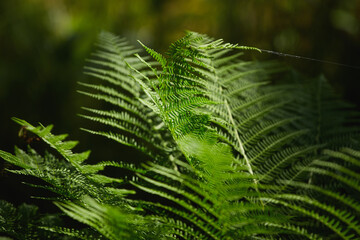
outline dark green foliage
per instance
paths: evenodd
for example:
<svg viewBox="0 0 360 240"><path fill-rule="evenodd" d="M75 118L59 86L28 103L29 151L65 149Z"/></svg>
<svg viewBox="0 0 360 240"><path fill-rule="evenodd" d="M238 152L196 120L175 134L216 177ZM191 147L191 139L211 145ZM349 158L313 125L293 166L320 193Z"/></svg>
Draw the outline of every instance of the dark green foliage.
<svg viewBox="0 0 360 240"><path fill-rule="evenodd" d="M0 157L23 169L10 172L34 176L44 180L46 184L37 186L56 192L55 204L67 215L97 231L99 235L85 236L81 230L41 225L40 229L82 239L324 239L358 239L360 235L359 181L360 159L358 131L358 114L336 96L323 77L308 82L300 76L291 75L285 67L275 62L254 62L241 60L239 50L258 50L225 43L191 32L171 45L165 56L141 44L156 61L139 55L139 51L128 45L126 41L108 33L101 34L99 40L100 49L89 62L86 73L101 82L80 83L84 90L78 92L106 103L103 109L85 108L81 117L99 123L99 130L83 129L88 132L106 137L133 148L143 153L143 159L135 161L124 159L120 161L88 163L89 152L77 154L71 151L77 142L64 140L67 135L52 135L50 126L34 127L23 120L13 119L48 144L60 154L61 161L49 153L42 157L30 148L28 153L16 148L15 155L0 151ZM107 176L104 171L109 167L118 169L120 174L117 178ZM271 83L273 76L290 80Z"/></svg>
<svg viewBox="0 0 360 240"><path fill-rule="evenodd" d="M7 236L8 238L0 238L1 239L57 239L68 239L67 237L56 233L52 233L48 231L44 230L38 228L38 226L61 226L62 222L59 215L51 214L40 214L37 207L33 205L23 204L16 208L12 204L2 200L0 200L0 230L1 236Z"/></svg>

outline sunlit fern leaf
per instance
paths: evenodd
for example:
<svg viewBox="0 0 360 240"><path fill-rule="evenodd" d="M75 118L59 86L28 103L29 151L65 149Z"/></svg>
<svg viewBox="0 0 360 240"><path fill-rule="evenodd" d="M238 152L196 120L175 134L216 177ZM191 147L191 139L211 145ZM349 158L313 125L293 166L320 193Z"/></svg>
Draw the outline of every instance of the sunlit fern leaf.
<svg viewBox="0 0 360 240"><path fill-rule="evenodd" d="M82 200L83 203L63 202L59 202L55 203L58 207L68 215L73 218L95 229L104 237L109 240L128 239L170 239L165 227L164 226L156 222L156 217L145 217L128 209L124 208L101 204L86 196ZM72 233L67 235L73 235Z"/></svg>
<svg viewBox="0 0 360 240"><path fill-rule="evenodd" d="M287 234L294 235L302 235L315 236L314 234L308 233L306 229L293 225L289 225L289 220L287 216L270 205L263 206L260 201L253 201L260 196L254 191L249 193L249 188L256 189L253 181L254 176L248 174L245 169L241 172L225 173L223 177L224 182L215 184L210 182L213 175L204 176L205 182L197 181L189 176L181 175L176 171L152 164L149 168L148 176L139 175L139 179L132 184L139 189L164 200L153 202L151 200L145 201L137 201L141 206L154 214L165 214L173 217L175 221L184 221L189 228L195 229L201 233L202 237L191 239L224 239L251 238L251 236L262 234L276 235L282 232L281 227L289 230ZM150 172L155 172L157 175L149 175ZM250 197L254 200L245 200ZM275 226L269 228L265 225ZM292 227L293 231L289 231Z"/></svg>
<svg viewBox="0 0 360 240"><path fill-rule="evenodd" d="M203 90L203 94L210 99L221 100L218 108L213 108L213 113L218 114L214 119L223 118L223 121L214 121L214 123L219 122L220 129L224 129L229 135L225 133L221 133L221 137L233 136L225 141L231 144L245 159L251 173L253 172L252 167L266 175L268 170L280 172L279 167L283 164L290 165L300 157L307 157L317 151L321 143L317 143L317 146L304 146L298 149L288 147L291 143L290 139L296 139L309 132L306 129L296 130L296 128L287 132L283 129L291 129L291 127L279 128L283 126L275 124L270 129L265 123L263 128L259 127L264 122L271 120L287 123L293 122L294 117L290 118L291 114L283 114L285 110L283 108L277 113L275 106L281 107L285 105L277 100L281 97L287 97L283 87L278 88L274 87L275 91L268 87L264 88L268 93L258 88L266 83L253 84L253 82L247 86L242 84L236 85L229 85L228 88L233 89L227 98L218 98L222 88L226 89L226 86L222 84L203 85L199 79L204 79L212 81L225 78L221 74L230 72L234 69L245 66L240 63L234 63L233 66L227 64L225 68L217 71L217 67L209 68L206 67L211 63L208 59L212 59L209 55L215 52L201 53L195 48L191 48L190 42L197 43L205 38L201 36L196 37L188 36L172 45L168 53L179 63L170 65L171 69L165 69L169 74L160 78L160 82L165 83L159 91L161 96L161 90L168 88L168 86L178 87L193 85L201 89L205 86L209 88ZM263 132L256 141L245 149L243 143L246 133L249 129L253 130L256 126L258 132ZM191 113L183 117L189 120L182 120L188 125L189 133L184 128L180 131L184 135L180 135L175 131L177 137L186 139L186 135L193 131L191 125ZM199 150L185 150L189 156ZM279 150L282 150L282 155L271 156ZM170 115L166 120L178 117L175 115ZM233 83L237 79L232 77L232 81L227 81L227 83ZM213 78L208 72L214 71L216 69ZM232 106L227 102L230 98L232 101ZM338 233L348 236L335 228ZM253 132L247 135L252 136L257 133ZM208 104L203 104L195 107L202 107ZM311 161L307 164L313 164L317 161ZM197 146L197 144L189 144L189 146ZM328 224L328 227L332 228L333 224ZM319 217L320 221L327 221ZM197 118L202 115L193 115ZM181 111L181 108L173 108ZM200 129L195 125L194 129ZM292 101L289 97L287 102ZM172 103L171 99L166 99ZM206 124L206 120L201 123ZM210 157L207 162L211 162ZM240 88L237 92L236 87ZM273 160L268 161L269 157ZM233 60L235 58L227 58ZM168 82L172 82L171 86ZM245 122L243 119L245 115Z"/></svg>
<svg viewBox="0 0 360 240"><path fill-rule="evenodd" d="M166 146L172 145L172 139L167 137L164 133L165 128L154 128L154 124L161 126L161 121L158 115L153 115L152 110L156 110L146 98L147 91L142 89L141 85L137 80L143 77L150 78L154 77L154 71L148 69L148 66L156 66L156 63L150 62L145 62L147 57L134 56L134 53L140 52L131 46L124 40L112 34L104 32L99 37L99 49L91 60L89 60L90 66L84 68L87 74L99 80L104 80L105 86L97 83L82 83L80 84L88 89L79 92L100 101L107 102L111 106L109 110L105 109L83 108L88 112L80 115L85 118L99 123L99 126L109 126L111 130L92 130L84 128L82 129L88 132L105 137L120 143L134 148L149 156L155 161L159 161L170 151L177 151Z"/></svg>
<svg viewBox="0 0 360 240"><path fill-rule="evenodd" d="M267 82L268 78L267 67L274 69L275 64L266 66L256 63L245 62L238 59L239 54L237 53L230 55L229 49L233 47L229 45L222 45L222 41L214 41L206 36L195 33L190 33L171 47L169 53L175 55L178 62L182 55L181 64L172 65L172 72L174 76L172 82L177 88L187 84L182 80L184 75L191 86L197 86L202 90L202 94L208 99L218 103L217 105L210 105L206 103L200 106L209 108L212 115L212 122L218 125L217 131L219 131L220 137L232 146L245 160L250 172L253 173L253 168L250 163L252 155L259 157L262 155L270 156L260 147L255 147L262 142L267 142L273 146L268 149L274 149L282 147L288 139L293 138L299 133L293 132L284 135L275 143L271 133L279 129L282 124L274 124L271 126L262 124L270 119L274 122L283 122L283 124L291 122L293 118L273 118L277 115L270 115L279 108L284 106L282 96L286 96L283 89L278 90L270 87L262 88ZM256 140L248 140L246 136ZM258 132L257 138L252 137ZM181 73L180 79L177 73ZM249 149L254 153L248 153ZM170 75L165 77L171 79ZM205 81L207 84L200 84ZM245 147L245 143L250 146ZM262 150L255 151L257 148ZM254 144L249 145L250 142Z"/></svg>
<svg viewBox="0 0 360 240"><path fill-rule="evenodd" d="M110 208L103 205L97 204L93 199L88 198L83 200L86 204L82 206L71 202L65 203L56 203L57 206L68 215L73 218L81 222L94 228L100 232L104 236L108 239L113 240L121 239L123 238L130 239L133 234L132 229L128 226L126 220L129 216L121 211L116 211L113 207L110 211ZM109 215L115 215L114 217L108 218ZM133 218L135 216L131 216Z"/></svg>
<svg viewBox="0 0 360 240"><path fill-rule="evenodd" d="M17 118L13 118L14 121L23 126L29 131L39 136L42 140L48 144L57 151L68 161L76 168L80 171L80 165L83 161L87 159L90 153L90 151L75 154L70 150L77 145L78 141L63 141L67 136L66 134L62 135L55 135L51 134L52 125L45 127L43 126L35 127L23 120Z"/></svg>

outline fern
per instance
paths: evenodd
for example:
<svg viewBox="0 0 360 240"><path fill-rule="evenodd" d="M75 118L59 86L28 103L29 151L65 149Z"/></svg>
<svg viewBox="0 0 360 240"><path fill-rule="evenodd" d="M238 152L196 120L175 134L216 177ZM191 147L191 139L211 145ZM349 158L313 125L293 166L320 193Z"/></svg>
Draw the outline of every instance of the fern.
<svg viewBox="0 0 360 240"><path fill-rule="evenodd" d="M55 226L60 227L64 225L62 220L59 214L40 214L37 206L26 204L22 204L17 207L8 202L1 200L0 203L0 233L1 239L48 239L69 239L62 234L55 232L51 232L44 229L51 228ZM82 233L83 239L95 239L101 237L95 231L87 230L83 229L78 231L78 233ZM38 225L43 226L43 230L38 228Z"/></svg>
<svg viewBox="0 0 360 240"><path fill-rule="evenodd" d="M25 121L14 118L15 122L27 128L50 146L55 153L46 153L43 157L30 147L27 152L16 148L15 155L0 150L0 157L22 169L9 171L13 173L34 176L43 180L45 184L33 185L56 193L56 197L37 196L43 198L53 200L62 212L89 227L98 234L90 235L82 230L65 227L40 224L38 230L79 239L286 239L358 239L360 235L359 177L360 157L357 125L359 116L350 106L335 96L323 76L308 83L303 77L289 73L287 68L276 62L257 62L241 60L242 51L259 49L225 43L194 32L188 32L186 36L173 43L164 55L140 43L150 57L146 56L123 40L109 33L102 33L99 38L99 49L89 61L85 71L91 78L92 83L81 83L81 93L103 103L102 110L84 106L81 117L98 123L99 129L82 129L87 132L106 137L143 153L144 159L136 164L126 160L89 163L89 152L72 153L77 141L65 141L66 135L53 135L51 126L35 127ZM107 176L104 170L109 167L118 169L121 174L118 178ZM284 76L284 83L272 84L273 75ZM12 212L5 205L0 207L3 212Z"/></svg>

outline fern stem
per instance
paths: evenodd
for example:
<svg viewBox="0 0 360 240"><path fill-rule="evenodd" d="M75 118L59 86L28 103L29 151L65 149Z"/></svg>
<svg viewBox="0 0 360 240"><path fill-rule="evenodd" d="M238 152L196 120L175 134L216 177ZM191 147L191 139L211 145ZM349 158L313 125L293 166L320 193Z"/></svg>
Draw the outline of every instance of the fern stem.
<svg viewBox="0 0 360 240"><path fill-rule="evenodd" d="M229 114L229 117L230 121L234 128L234 133L236 138L238 142L239 148L241 154L244 158L247 166L248 168L249 173L252 175L254 175L252 168L250 164L250 161L245 152L244 146L239 136L234 119L233 119L230 107L226 99L225 101L225 105Z"/></svg>

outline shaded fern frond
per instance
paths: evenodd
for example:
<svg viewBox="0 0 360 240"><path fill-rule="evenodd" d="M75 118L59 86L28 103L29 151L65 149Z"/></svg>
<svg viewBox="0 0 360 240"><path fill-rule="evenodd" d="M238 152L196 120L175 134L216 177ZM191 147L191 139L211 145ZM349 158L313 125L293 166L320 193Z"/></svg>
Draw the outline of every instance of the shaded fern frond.
<svg viewBox="0 0 360 240"><path fill-rule="evenodd" d="M53 240L69 239L62 235L57 233L53 233L41 228L49 228L57 226L62 226L63 222L59 214L41 214L38 207L33 205L26 204L24 203L17 207L10 203L3 200L0 200L0 238L9 239L22 239L26 240L39 239L55 239ZM90 236L83 234L89 239L95 239ZM69 238L72 239L79 239L77 238ZM95 231L93 234L96 235ZM8 236L6 237L1 237L2 236Z"/></svg>

